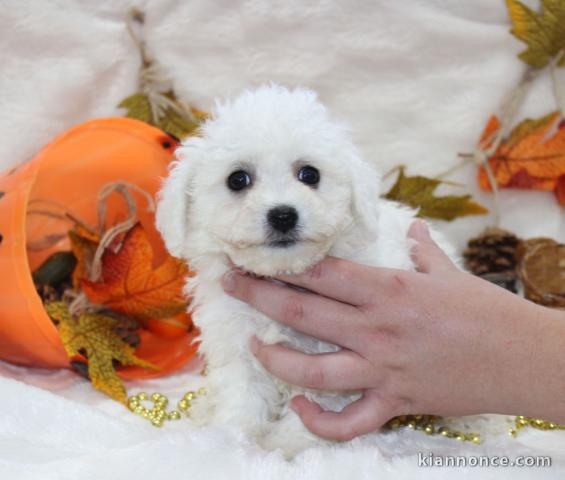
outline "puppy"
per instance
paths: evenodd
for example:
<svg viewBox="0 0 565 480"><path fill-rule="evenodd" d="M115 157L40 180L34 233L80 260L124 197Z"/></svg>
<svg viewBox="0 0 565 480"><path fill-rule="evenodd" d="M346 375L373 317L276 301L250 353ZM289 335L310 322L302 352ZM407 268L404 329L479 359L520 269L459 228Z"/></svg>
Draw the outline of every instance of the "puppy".
<svg viewBox="0 0 565 480"><path fill-rule="evenodd" d="M308 353L334 352L339 348L286 327L224 293L219 282L232 263L249 273L269 277L281 273L300 274L329 255L367 265L413 269L407 232L416 212L379 198L380 178L375 168L363 159L353 144L346 128L331 119L312 91L300 88L289 90L280 86L270 85L246 92L233 101L217 104L214 117L204 124L200 136L188 138L176 152L177 157L159 195L156 223L171 254L187 260L195 276L187 279L186 293L192 297L191 308L194 322L200 329L200 354L205 357L208 373L206 379L208 394L195 400L190 416L199 424L235 426L254 437L267 449L282 448L287 457L323 441L307 431L296 414L289 407L289 399L303 392L327 410L338 411L361 396L360 392L339 393L304 390L282 382L268 373L249 351L248 342L253 333L265 343L279 342ZM451 248L434 233L436 239L453 257Z"/></svg>

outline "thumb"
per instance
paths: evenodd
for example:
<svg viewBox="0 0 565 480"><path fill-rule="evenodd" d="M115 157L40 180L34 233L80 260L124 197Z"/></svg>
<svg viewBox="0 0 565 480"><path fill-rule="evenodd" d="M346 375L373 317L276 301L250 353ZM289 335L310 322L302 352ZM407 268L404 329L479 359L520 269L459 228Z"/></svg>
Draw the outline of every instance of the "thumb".
<svg viewBox="0 0 565 480"><path fill-rule="evenodd" d="M407 233L407 237L416 241L411 250L411 257L415 265L417 271L425 273L430 273L457 270L456 266L440 247L436 243L432 238L428 227L425 221L417 218L411 225Z"/></svg>

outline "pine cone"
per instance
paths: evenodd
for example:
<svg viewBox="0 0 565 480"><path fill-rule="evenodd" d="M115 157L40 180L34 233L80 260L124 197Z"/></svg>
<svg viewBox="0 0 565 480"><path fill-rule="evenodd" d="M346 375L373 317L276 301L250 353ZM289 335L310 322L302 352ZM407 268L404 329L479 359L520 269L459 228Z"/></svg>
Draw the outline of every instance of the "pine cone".
<svg viewBox="0 0 565 480"><path fill-rule="evenodd" d="M516 266L517 264L516 255L519 239L513 233L497 228L488 228L479 236L472 239L468 242L468 247L463 253L466 268L474 274L499 285L515 293L516 293Z"/></svg>

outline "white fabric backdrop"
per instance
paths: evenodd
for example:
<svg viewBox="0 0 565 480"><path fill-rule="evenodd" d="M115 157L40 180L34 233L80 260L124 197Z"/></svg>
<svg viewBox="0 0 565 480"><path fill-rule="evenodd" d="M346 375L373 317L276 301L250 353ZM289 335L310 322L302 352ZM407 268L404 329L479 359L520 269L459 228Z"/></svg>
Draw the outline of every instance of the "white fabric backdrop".
<svg viewBox="0 0 565 480"><path fill-rule="evenodd" d="M214 97L235 94L244 88L270 81L314 88L337 117L348 121L361 150L385 172L397 164L407 164L409 173L434 175L457 163L457 152L471 152L490 113L495 112L506 92L516 84L524 68L515 56L524 47L511 36L503 0L408 0L346 1L188 0L98 0L1 0L0 5L0 170L27 160L59 132L88 119L119 114L115 106L136 89L139 58L123 22L129 7L135 5L146 11L145 39L182 97L204 110L210 110ZM358 445L335 452L311 451L298 458L294 464L287 464L276 454L264 455L233 432L187 430L185 421L158 431L95 392L69 372L34 371L0 364L0 477L18 479L81 478L131 478L149 474L172 479L199 475L203 478L398 478L430 478L462 476L531 478L532 469L419 469L414 452L485 454L547 453L553 456L553 468L534 471L545 478L557 478L565 465L565 433L524 432L517 440L493 434L481 448L408 432L387 437L376 447ZM502 195L502 225L525 237L545 235L565 241L565 217L550 193L505 191ZM472 217L438 225L460 248L491 221L490 217ZM538 79L519 115L541 115L555 108L548 77ZM195 385L198 378L186 373L130 388L162 391L172 396ZM470 166L451 176L487 206L492 205L491 195L477 192L474 167Z"/></svg>

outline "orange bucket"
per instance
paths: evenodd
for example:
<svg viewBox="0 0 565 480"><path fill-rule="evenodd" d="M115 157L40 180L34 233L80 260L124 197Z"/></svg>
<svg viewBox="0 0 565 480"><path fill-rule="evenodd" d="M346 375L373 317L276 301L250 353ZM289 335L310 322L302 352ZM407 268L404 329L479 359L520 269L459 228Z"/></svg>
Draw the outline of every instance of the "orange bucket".
<svg viewBox="0 0 565 480"><path fill-rule="evenodd" d="M55 251L71 250L66 233L70 227L69 223L58 218L41 215L28 215L29 206L43 204L62 205L72 214L90 224L97 225L97 198L99 190L109 182L126 181L136 185L154 196L167 172L167 166L173 157L175 141L160 130L138 121L125 118L110 118L90 121L69 130L45 147L30 161L0 176L0 359L21 365L56 368L69 367L69 359L60 340L57 329L45 311L32 279L32 272ZM141 342L136 352L138 356L161 367L159 371L146 370L138 367L126 367L119 370L121 378L145 378L163 375L179 368L194 356L196 347L191 344L193 334L187 332L175 338L166 338L141 328ZM146 201L138 192L132 192L138 206L138 217L153 246L156 264L161 263L166 251L164 245L154 225L154 214L145 209ZM117 197L108 200L108 220L126 215L126 206ZM62 236L57 243L39 251L28 250L27 245L51 235Z"/></svg>

